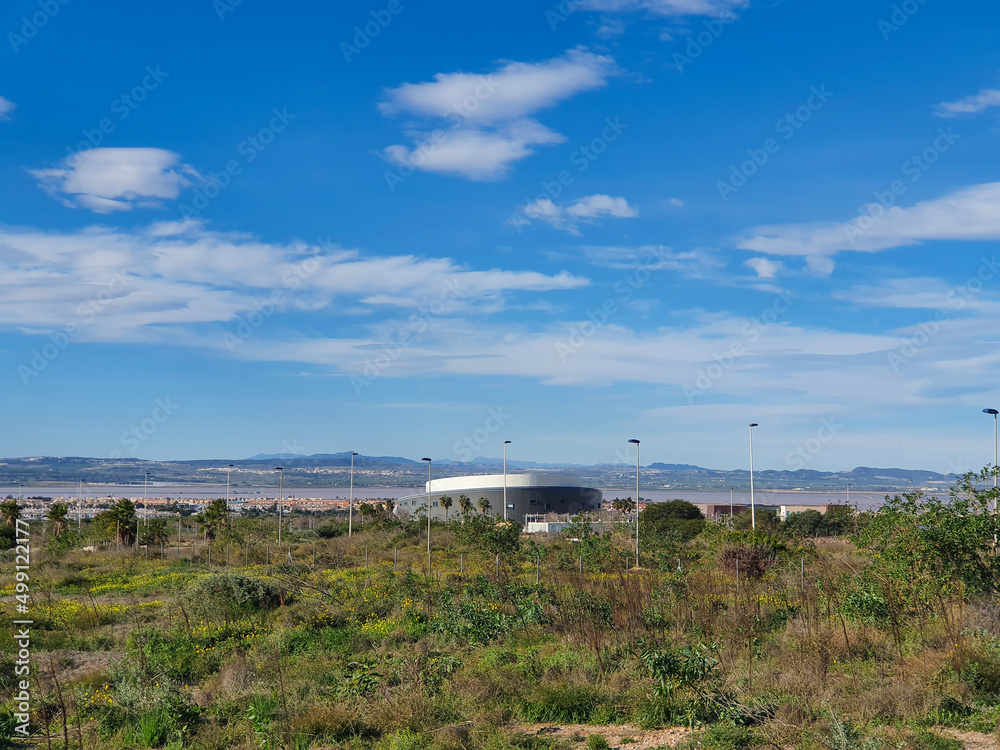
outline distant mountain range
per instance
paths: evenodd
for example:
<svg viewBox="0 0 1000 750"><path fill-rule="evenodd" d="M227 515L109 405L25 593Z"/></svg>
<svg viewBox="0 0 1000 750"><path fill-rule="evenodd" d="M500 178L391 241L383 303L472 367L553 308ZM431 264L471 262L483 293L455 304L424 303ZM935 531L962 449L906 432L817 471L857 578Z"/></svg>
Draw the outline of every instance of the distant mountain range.
<svg viewBox="0 0 1000 750"><path fill-rule="evenodd" d="M258 454L247 459L158 461L135 458L36 457L0 459L0 486L63 484L83 481L89 484L142 484L146 471L153 483L225 484L228 465L233 465L231 479L233 488L274 484L274 466L280 461L287 487L345 487L348 482L351 452L307 455L286 453ZM887 492L915 489L941 491L955 482L957 475L910 469L858 467L847 471L831 472L801 469L795 471L762 469L754 472L755 487L762 490L789 490L822 491L845 490L848 484L855 490ZM642 487L650 489L741 491L749 487L749 473L747 469L721 470L686 464L656 463L642 467ZM426 480L426 468L421 461L395 456L356 456L354 461L356 486L418 487ZM530 470L557 471L574 474L589 484L599 487L629 487L634 481L634 466L619 464L579 465L507 460L508 471ZM500 472L503 459L482 457L470 461L434 460L433 475L439 477Z"/></svg>

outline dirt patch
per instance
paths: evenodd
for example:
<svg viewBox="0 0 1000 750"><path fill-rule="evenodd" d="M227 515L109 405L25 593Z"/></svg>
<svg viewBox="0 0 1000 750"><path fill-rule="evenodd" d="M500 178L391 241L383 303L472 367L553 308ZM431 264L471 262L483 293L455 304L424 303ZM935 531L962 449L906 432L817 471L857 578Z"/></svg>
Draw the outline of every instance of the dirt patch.
<svg viewBox="0 0 1000 750"><path fill-rule="evenodd" d="M689 736L690 730L679 727L665 729L645 730L631 724L615 725L596 725L550 724L522 724L520 728L525 734L548 736L564 739L585 741L590 734L598 734L604 736L610 747L622 750L647 750L661 746L675 747Z"/></svg>
<svg viewBox="0 0 1000 750"><path fill-rule="evenodd" d="M113 660L120 660L123 654L111 652L101 652L57 650L46 653L40 664L43 674L47 679L50 672L50 664L48 659L50 655L56 667L59 680L64 683L76 682L105 671Z"/></svg>
<svg viewBox="0 0 1000 750"><path fill-rule="evenodd" d="M1000 742L995 735L989 735L976 732L968 732L950 729L936 729L938 733L957 740L961 742L965 750L996 750L1000 749Z"/></svg>

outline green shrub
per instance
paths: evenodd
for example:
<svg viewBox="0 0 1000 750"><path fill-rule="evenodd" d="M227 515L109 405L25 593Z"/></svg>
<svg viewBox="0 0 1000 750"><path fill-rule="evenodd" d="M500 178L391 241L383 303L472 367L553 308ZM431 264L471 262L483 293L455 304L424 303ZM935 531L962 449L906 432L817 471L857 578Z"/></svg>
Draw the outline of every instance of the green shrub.
<svg viewBox="0 0 1000 750"><path fill-rule="evenodd" d="M341 522L329 522L329 523L316 527L315 530L318 536L324 539L329 539L344 536L348 533L348 524Z"/></svg>
<svg viewBox="0 0 1000 750"><path fill-rule="evenodd" d="M586 743L588 750L609 750L609 744L607 740L603 735L597 734L592 734L588 736Z"/></svg>
<svg viewBox="0 0 1000 750"><path fill-rule="evenodd" d="M423 738L418 734L407 729L403 729L393 733L385 735L377 745L378 750L422 750L425 746Z"/></svg>
<svg viewBox="0 0 1000 750"><path fill-rule="evenodd" d="M757 744L757 737L748 729L729 722L723 722L711 726L704 734L701 741L703 746L713 750L739 750L743 748L751 747Z"/></svg>
<svg viewBox="0 0 1000 750"><path fill-rule="evenodd" d="M555 685L541 685L537 687L531 700L523 702L521 712L525 720L535 722L559 722L582 723L589 722L604 697L595 687L587 685L559 684Z"/></svg>
<svg viewBox="0 0 1000 750"><path fill-rule="evenodd" d="M232 572L214 574L193 582L184 596L195 611L207 614L219 613L228 620L241 619L253 614L276 607L282 602L282 592L277 585L270 581L251 577L241 573ZM290 599L286 596L286 602Z"/></svg>

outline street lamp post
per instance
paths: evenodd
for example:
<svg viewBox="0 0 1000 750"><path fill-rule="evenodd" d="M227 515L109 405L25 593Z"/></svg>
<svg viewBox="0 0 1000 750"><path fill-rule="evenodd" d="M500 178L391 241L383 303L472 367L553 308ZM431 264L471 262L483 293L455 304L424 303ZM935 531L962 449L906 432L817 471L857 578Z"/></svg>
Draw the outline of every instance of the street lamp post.
<svg viewBox="0 0 1000 750"><path fill-rule="evenodd" d="M275 471L279 472L279 492L278 515L278 546L280 549L282 534L282 523L283 487L283 467L275 467Z"/></svg>
<svg viewBox="0 0 1000 750"><path fill-rule="evenodd" d="M509 439L503 442L503 493L504 515L504 521L508 521L507 500L507 486L506 463L506 455L507 445L512 443Z"/></svg>
<svg viewBox="0 0 1000 750"><path fill-rule="evenodd" d="M226 500L227 510L227 514L230 510L230 491L231 471L234 466L233 464L229 464L227 468L227 496Z"/></svg>
<svg viewBox="0 0 1000 750"><path fill-rule="evenodd" d="M752 529L755 530L755 505L754 494L753 471L753 455L752 432L753 428L758 426L758 423L749 423L749 430L750 462L750 487L751 513Z"/></svg>
<svg viewBox="0 0 1000 750"><path fill-rule="evenodd" d="M428 495L427 508L427 547L428 577L431 575L431 511L432 505L431 482L431 475L432 459L425 457L420 460L427 462L428 468L428 476L427 491Z"/></svg>
<svg viewBox="0 0 1000 750"><path fill-rule="evenodd" d="M636 568L639 569L639 552L640 548L639 541L639 497L640 475L640 441L637 439L630 439L628 442L636 445L637 454L636 473L636 487L635 510L635 531L636 539L635 546Z"/></svg>
<svg viewBox="0 0 1000 750"><path fill-rule="evenodd" d="M989 408L982 411L985 413L994 416L994 465L993 463L994 471L994 487L997 488L997 463L998 459L997 452L997 416L1000 412L996 409Z"/></svg>
<svg viewBox="0 0 1000 750"><path fill-rule="evenodd" d="M80 481L78 499L77 520L78 518L78 532L80 532L82 527L82 488L83 482L81 479Z"/></svg>
<svg viewBox="0 0 1000 750"><path fill-rule="evenodd" d="M352 535L353 515L353 487L354 465L354 457L360 454L352 451L351 456L350 485L349 500L349 539Z"/></svg>
<svg viewBox="0 0 1000 750"><path fill-rule="evenodd" d="M148 508L148 477L150 476L150 472L145 472L144 481L144 494L143 521L143 525L146 525Z"/></svg>

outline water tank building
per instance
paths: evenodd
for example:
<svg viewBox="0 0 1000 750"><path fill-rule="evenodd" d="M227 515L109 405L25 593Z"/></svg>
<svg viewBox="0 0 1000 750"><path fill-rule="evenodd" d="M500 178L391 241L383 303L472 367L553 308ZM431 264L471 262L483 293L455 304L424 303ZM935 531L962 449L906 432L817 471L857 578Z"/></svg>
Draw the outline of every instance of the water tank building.
<svg viewBox="0 0 1000 750"><path fill-rule="evenodd" d="M602 490L584 486L577 478L568 475L541 473L507 473L506 478L507 519L523 524L526 516L548 514L570 515L599 510L602 502ZM458 498L464 493L472 504L471 514L481 515L480 500L484 498L489 504L486 516L504 518L504 474L492 474L434 479L425 484L425 492L398 498L395 512L413 515L424 512L430 499L432 520L445 520L445 511L440 502L442 496L449 496L453 503L448 511L448 519L456 519L462 516Z"/></svg>

